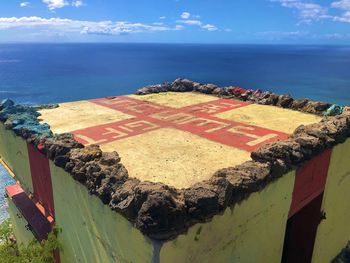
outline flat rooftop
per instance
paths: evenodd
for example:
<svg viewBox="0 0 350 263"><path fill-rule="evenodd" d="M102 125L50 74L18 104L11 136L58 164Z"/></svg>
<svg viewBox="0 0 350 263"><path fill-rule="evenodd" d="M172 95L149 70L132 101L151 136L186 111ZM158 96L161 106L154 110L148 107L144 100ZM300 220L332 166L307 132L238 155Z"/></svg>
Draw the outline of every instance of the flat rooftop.
<svg viewBox="0 0 350 263"><path fill-rule="evenodd" d="M279 140L283 140L299 126L319 122L322 117L288 109L272 106L254 104L237 100L219 98L214 96L193 92L168 92L156 94L120 96L83 101L64 103L60 104L58 108L41 110L40 122L49 124L54 133L72 132L76 139L85 145L98 144L103 151L117 151L129 173L129 177L136 177L142 181L161 182L177 188L186 188L196 183L210 178L218 169L235 166L250 159L250 153L264 144Z"/></svg>

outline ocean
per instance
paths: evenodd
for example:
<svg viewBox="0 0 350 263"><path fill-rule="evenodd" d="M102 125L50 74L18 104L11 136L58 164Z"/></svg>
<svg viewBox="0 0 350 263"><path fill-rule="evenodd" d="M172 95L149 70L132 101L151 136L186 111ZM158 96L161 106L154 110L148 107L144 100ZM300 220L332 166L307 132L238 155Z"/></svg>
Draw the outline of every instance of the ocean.
<svg viewBox="0 0 350 263"><path fill-rule="evenodd" d="M288 93L297 98L307 97L316 100L322 100L343 105L350 104L350 46L324 46L252 45L211 45L189 44L0 44L0 99L10 98L20 103L38 104L80 100L113 95L120 95L133 93L136 89L149 84L155 84L167 81L171 81L179 77L186 78L205 83L214 83L222 86L231 85L237 85L245 88L269 90L279 93ZM3 196L3 187L14 181L0 168L0 221L7 216Z"/></svg>

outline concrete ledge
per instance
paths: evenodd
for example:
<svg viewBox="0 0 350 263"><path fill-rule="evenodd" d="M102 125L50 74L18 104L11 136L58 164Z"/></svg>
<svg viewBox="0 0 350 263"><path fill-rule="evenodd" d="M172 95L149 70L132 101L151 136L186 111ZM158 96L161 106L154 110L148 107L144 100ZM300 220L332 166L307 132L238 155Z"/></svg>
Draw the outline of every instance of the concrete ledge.
<svg viewBox="0 0 350 263"><path fill-rule="evenodd" d="M321 115L326 112L327 115L335 115L341 113L341 107L334 105L331 109L331 104L323 102L313 101L306 99L293 99L289 94L282 95L276 94L269 91L264 92L260 90L252 91L254 90L247 90L240 87L236 87L232 86L228 87L220 87L214 84L205 84L199 83L186 79L176 79L174 82L148 86L141 88L136 91L136 95L144 95L154 93L166 92L170 91L177 92L185 92L194 91L198 92L226 98L232 98L264 105L272 105L280 107L287 108L304 112Z"/></svg>

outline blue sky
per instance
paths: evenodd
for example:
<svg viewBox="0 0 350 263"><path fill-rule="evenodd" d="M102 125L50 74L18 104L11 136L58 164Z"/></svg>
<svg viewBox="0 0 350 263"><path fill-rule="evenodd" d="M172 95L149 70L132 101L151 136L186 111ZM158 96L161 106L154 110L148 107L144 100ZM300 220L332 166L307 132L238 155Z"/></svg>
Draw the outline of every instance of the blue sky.
<svg viewBox="0 0 350 263"><path fill-rule="evenodd" d="M0 42L139 42L194 43L240 43L263 44L350 44L350 0L198 0L72 0L0 0Z"/></svg>

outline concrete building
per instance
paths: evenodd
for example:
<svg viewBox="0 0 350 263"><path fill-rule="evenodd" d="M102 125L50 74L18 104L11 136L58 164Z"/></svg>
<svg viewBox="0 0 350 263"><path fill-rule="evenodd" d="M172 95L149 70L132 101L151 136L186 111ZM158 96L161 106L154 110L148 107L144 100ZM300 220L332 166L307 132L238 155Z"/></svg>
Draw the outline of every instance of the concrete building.
<svg viewBox="0 0 350 263"><path fill-rule="evenodd" d="M58 237L64 249L55 256L57 262L71 263L80 262L102 263L115 262L199 262L330 262L346 244L350 237L348 223L350 219L350 165L348 161L350 154L350 115L346 109L342 114L323 118L322 114L331 104L299 100L270 93L245 91L235 88L216 90L210 86L179 80L174 82L166 92L154 93L154 86L139 90L139 95L111 97L87 101L63 103L57 107L34 109L8 104L0 107L0 155L2 162L17 180L17 184L6 188L11 219L18 242L26 244L33 238L45 239L55 223L63 230Z"/></svg>

